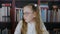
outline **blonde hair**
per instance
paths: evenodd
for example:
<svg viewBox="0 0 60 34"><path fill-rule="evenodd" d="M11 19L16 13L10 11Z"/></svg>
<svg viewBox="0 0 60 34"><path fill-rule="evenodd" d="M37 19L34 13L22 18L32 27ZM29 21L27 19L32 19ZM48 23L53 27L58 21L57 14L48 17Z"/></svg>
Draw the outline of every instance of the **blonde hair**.
<svg viewBox="0 0 60 34"><path fill-rule="evenodd" d="M30 7L31 5L32 7L33 12L36 12L36 16L35 21L36 21L35 26L36 30L36 34L42 34L42 30L40 26L40 25L42 22L40 19L39 9L37 5L36 7L34 4L27 4L29 5L25 5ZM27 30L27 24L23 18L23 23L21 31L22 34L26 34ZM24 6L24 7L25 7L25 6Z"/></svg>

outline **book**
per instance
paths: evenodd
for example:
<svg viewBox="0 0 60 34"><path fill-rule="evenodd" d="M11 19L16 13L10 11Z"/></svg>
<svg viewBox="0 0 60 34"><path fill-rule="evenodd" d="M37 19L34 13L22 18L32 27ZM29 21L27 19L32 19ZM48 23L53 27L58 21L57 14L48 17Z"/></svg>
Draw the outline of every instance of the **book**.
<svg viewBox="0 0 60 34"><path fill-rule="evenodd" d="M47 13L46 9L43 9L42 7L41 11L41 15L43 22L46 22L46 11Z"/></svg>
<svg viewBox="0 0 60 34"><path fill-rule="evenodd" d="M0 34L1 34L1 28L0 30Z"/></svg>
<svg viewBox="0 0 60 34"><path fill-rule="evenodd" d="M2 29L2 34L8 34L8 29L6 27L3 31Z"/></svg>

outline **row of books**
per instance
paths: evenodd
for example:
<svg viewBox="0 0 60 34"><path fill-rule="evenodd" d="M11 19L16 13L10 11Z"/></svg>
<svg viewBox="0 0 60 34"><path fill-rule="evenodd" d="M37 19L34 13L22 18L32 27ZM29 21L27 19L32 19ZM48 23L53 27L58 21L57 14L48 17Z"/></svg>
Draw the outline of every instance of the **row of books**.
<svg viewBox="0 0 60 34"><path fill-rule="evenodd" d="M0 8L0 22L6 22L7 21L7 19L10 19L7 16L10 16L10 7L2 7L2 8ZM6 19L6 20L5 20Z"/></svg>
<svg viewBox="0 0 60 34"><path fill-rule="evenodd" d="M60 22L60 18L59 17L60 17L60 9L58 9L57 14L56 14L56 12L54 11L53 10L51 11L51 10L49 10L47 11L47 9L46 8L44 9L44 8L41 9L41 15L43 22L47 22L47 20L48 20L49 23L51 18L52 18L52 22L56 22L57 19L57 22ZM2 22L7 22L9 20L10 21L10 17L7 17L7 16L10 16L10 7L3 7L0 9L0 22L2 21ZM22 8L15 8L15 21L18 21L19 22L20 20L22 20L23 17L23 9ZM52 15L53 17L50 17L51 16L51 12L52 12ZM47 17L47 12L48 12L48 17ZM58 16L56 17L56 15ZM9 8L7 9L7 8ZM7 11L7 10L9 10ZM5 17L4 17L5 16ZM47 19L48 18L48 19Z"/></svg>
<svg viewBox="0 0 60 34"><path fill-rule="evenodd" d="M10 7L2 7L0 10L0 23L1 21L4 22L10 22ZM23 14L22 10L23 12L22 8L15 8L15 21L20 21L22 18Z"/></svg>
<svg viewBox="0 0 60 34"><path fill-rule="evenodd" d="M10 30L6 28L2 30L0 28L0 34L11 34L11 30Z"/></svg>
<svg viewBox="0 0 60 34"><path fill-rule="evenodd" d="M60 9L57 10L59 11L49 10L47 12L47 9L43 9L42 7L41 11L41 15L43 22L51 22L52 19L52 22L60 22Z"/></svg>
<svg viewBox="0 0 60 34"><path fill-rule="evenodd" d="M11 30L10 30L6 28L2 30L0 28L0 34L11 34ZM50 32L49 30L50 34L60 34L60 29L56 29L58 30L50 30Z"/></svg>

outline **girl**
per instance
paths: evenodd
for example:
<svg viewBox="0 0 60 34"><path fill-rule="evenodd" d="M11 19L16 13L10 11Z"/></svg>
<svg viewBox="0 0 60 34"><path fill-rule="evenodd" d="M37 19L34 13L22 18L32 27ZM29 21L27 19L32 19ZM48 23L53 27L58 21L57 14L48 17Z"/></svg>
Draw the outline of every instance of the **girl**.
<svg viewBox="0 0 60 34"><path fill-rule="evenodd" d="M45 26L41 19L41 15L40 17L38 6L34 4L29 4L23 7L23 20L20 21L17 26L15 30L14 34L49 34L48 31L47 31Z"/></svg>

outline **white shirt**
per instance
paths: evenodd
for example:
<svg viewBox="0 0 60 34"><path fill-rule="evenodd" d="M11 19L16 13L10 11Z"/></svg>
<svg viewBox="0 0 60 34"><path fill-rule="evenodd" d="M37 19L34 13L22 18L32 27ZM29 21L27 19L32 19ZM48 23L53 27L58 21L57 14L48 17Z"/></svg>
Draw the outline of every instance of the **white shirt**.
<svg viewBox="0 0 60 34"><path fill-rule="evenodd" d="M28 28L27 33L28 34L36 34L35 26L35 22L32 22L28 23L28 25L27 30Z"/></svg>
<svg viewBox="0 0 60 34"><path fill-rule="evenodd" d="M28 28L27 26L28 31L27 29L27 34L36 34L35 25L35 24L31 22L32 23L28 23ZM15 30L14 34L21 34L22 22L23 21L20 21L17 26ZM42 30L44 31L43 34L49 34L45 27L43 23L41 25Z"/></svg>

